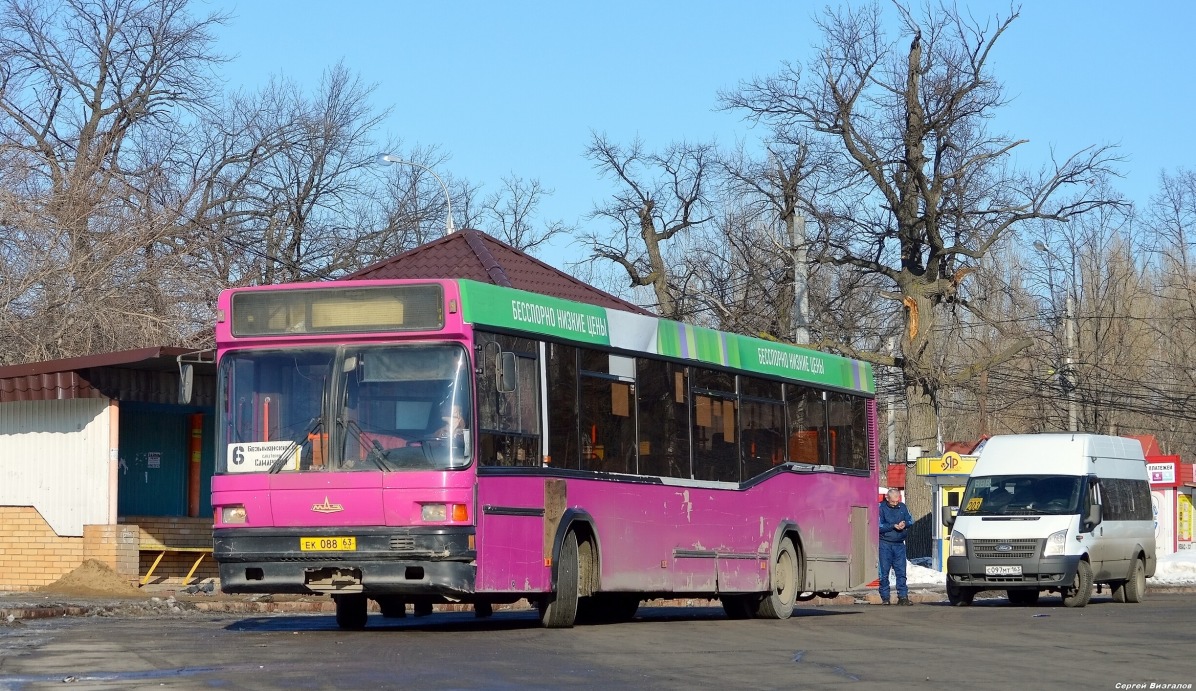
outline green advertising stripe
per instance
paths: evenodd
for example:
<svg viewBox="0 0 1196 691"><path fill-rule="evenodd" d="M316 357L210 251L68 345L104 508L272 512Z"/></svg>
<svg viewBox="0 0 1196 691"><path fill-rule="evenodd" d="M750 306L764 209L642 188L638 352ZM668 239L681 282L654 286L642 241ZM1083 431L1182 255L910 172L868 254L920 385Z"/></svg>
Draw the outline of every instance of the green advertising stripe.
<svg viewBox="0 0 1196 691"><path fill-rule="evenodd" d="M470 281L462 280L458 282L462 297L463 318L468 322L537 333L591 344L610 345L608 321L605 308L543 295Z"/></svg>
<svg viewBox="0 0 1196 691"><path fill-rule="evenodd" d="M656 324L655 351L661 355L825 385L852 391L876 393L870 364L791 345L645 316ZM610 334L610 318L605 308L524 291L460 279L463 316L467 322L541 334L576 342L607 346L613 343L629 348L630 334ZM651 337L651 330L619 320L624 325ZM650 342L645 352L652 354ZM640 350L646 347L642 344L632 349Z"/></svg>

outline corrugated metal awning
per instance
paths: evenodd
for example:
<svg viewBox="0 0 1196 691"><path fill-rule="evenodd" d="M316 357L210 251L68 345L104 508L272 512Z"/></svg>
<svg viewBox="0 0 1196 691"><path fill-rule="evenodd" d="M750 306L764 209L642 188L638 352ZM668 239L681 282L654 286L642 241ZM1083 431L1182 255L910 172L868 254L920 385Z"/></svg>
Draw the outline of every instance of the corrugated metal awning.
<svg viewBox="0 0 1196 691"><path fill-rule="evenodd" d="M0 403L19 401L63 400L83 398L107 398L155 403L176 403L178 381L176 357L194 350L178 347L154 347L0 367ZM197 405L211 405L214 398L214 365L197 369L194 398Z"/></svg>

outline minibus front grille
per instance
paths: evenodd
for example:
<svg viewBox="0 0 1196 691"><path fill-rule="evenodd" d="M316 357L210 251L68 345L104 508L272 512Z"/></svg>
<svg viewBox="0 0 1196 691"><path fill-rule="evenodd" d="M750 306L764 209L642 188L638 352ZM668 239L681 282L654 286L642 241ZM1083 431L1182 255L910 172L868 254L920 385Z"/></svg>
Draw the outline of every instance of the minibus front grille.
<svg viewBox="0 0 1196 691"><path fill-rule="evenodd" d="M1031 538L1029 539L977 539L969 540L970 552L975 558L992 559L1027 559L1036 557L1041 551L1041 540Z"/></svg>

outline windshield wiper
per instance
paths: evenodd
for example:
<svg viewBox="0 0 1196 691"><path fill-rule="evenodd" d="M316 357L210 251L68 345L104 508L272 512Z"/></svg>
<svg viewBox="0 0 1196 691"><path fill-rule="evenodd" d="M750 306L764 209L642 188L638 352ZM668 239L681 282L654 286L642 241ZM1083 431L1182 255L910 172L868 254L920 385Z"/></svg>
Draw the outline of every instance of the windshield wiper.
<svg viewBox="0 0 1196 691"><path fill-rule="evenodd" d="M366 460L371 462L384 472L389 472L393 470L386 461L384 450L376 439L372 440L372 443L368 443L363 439L364 432L356 421L337 418L337 425L352 433L361 448L367 449L366 456Z"/></svg>
<svg viewBox="0 0 1196 691"><path fill-rule="evenodd" d="M289 444L269 468L268 473L273 474L280 472L287 462L291 459L291 455L295 449L299 447L308 439L310 435L318 431L323 425L323 421L321 416L317 416L310 419L306 425L304 431Z"/></svg>

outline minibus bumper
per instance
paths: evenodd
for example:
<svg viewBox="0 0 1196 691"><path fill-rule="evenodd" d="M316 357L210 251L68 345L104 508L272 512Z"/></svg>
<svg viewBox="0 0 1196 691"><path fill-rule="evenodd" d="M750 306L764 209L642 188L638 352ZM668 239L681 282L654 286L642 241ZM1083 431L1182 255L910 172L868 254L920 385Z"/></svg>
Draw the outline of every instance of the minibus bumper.
<svg viewBox="0 0 1196 691"><path fill-rule="evenodd" d="M1049 588L1072 587L1081 556L1075 555L1046 557L1034 557L1022 559L988 559L966 556L949 556L947 566L947 578L956 586L984 589L1006 589L1024 587ZM1020 573L1010 573L1010 567L1020 568Z"/></svg>

